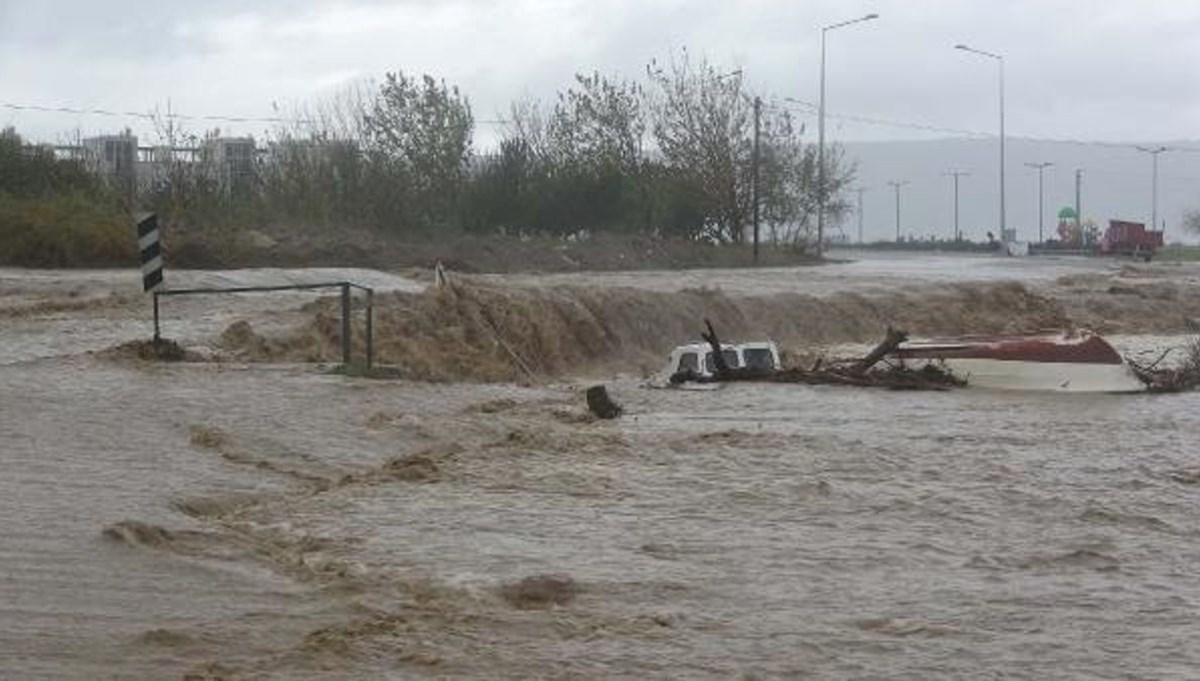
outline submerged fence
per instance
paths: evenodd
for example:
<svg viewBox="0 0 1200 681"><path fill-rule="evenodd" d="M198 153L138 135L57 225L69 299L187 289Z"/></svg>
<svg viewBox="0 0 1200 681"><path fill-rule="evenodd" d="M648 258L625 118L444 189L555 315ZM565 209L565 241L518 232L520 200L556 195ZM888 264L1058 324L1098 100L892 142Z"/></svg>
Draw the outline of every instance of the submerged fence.
<svg viewBox="0 0 1200 681"><path fill-rule="evenodd" d="M153 291L154 323L154 338L156 342L161 341L160 328L159 297L167 296L267 292L274 292L292 290L316 290L334 288L340 288L341 296L341 331L342 361L344 365L350 366L352 358L351 301L351 290L356 289L366 293L365 315L365 359L368 370L373 364L373 289L347 281L308 284L230 287L226 288L196 288Z"/></svg>

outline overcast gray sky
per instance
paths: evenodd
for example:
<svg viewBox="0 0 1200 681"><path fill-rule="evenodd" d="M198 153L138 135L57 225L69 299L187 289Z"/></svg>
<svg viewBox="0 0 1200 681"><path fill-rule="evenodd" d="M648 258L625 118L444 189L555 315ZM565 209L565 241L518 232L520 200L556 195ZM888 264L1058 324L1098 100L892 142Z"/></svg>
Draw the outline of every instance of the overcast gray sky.
<svg viewBox="0 0 1200 681"><path fill-rule="evenodd" d="M14 125L34 138L53 139L76 128L87 134L129 126L146 135L145 124L133 119L15 110L2 104L61 106L143 112L167 104L185 114L269 117L330 93L349 82L395 70L432 73L460 86L470 97L478 119L501 116L513 99L527 94L548 99L579 70L637 77L651 58L663 58L684 47L726 68L744 68L750 86L769 94L816 101L818 92L820 26L878 11L880 20L830 32L828 50L829 111L992 133L997 127L995 62L951 49L959 41L1006 56L1007 120L1009 134L1101 140L1175 140L1200 138L1200 2L1193 0L1122 1L972 0L850 2L829 0L644 0L640 2L609 0L296 1L0 0L0 125ZM831 119L830 139L863 140L937 136L903 129ZM264 124L221 124L229 132L262 132Z"/></svg>

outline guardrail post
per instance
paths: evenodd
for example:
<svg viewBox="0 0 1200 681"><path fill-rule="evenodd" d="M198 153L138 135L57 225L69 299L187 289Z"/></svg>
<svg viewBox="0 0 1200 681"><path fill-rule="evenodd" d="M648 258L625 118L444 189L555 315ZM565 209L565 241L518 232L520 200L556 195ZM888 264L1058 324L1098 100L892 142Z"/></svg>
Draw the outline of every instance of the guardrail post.
<svg viewBox="0 0 1200 681"><path fill-rule="evenodd" d="M351 360L351 349L350 296L350 284L343 282L341 286L342 314L342 343L343 365L349 367Z"/></svg>
<svg viewBox="0 0 1200 681"><path fill-rule="evenodd" d="M366 291L367 300L366 305L366 327L365 331L366 335L366 365L369 371L373 364L373 289L368 288Z"/></svg>
<svg viewBox="0 0 1200 681"><path fill-rule="evenodd" d="M160 294L157 290L152 293L153 299L154 334L153 338L156 345L161 342L160 327L159 298Z"/></svg>

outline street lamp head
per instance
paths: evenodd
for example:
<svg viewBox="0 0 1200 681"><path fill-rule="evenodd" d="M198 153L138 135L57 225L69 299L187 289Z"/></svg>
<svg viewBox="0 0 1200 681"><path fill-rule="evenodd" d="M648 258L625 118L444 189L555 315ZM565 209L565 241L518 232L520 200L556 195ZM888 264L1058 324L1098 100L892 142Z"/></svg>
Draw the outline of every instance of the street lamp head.
<svg viewBox="0 0 1200 681"><path fill-rule="evenodd" d="M955 49L965 51L998 60L999 61L1003 61L1003 56L997 53L990 52L971 47L965 44L959 43L954 46Z"/></svg>
<svg viewBox="0 0 1200 681"><path fill-rule="evenodd" d="M873 13L854 19L833 24L821 28L823 33L836 29L866 21L876 19L880 16L876 13Z"/></svg>

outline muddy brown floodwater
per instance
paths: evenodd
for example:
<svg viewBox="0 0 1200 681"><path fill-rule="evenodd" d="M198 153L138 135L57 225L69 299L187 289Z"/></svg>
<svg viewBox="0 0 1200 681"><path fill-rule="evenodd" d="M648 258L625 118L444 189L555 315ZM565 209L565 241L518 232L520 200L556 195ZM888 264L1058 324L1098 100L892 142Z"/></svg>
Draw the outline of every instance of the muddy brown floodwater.
<svg viewBox="0 0 1200 681"><path fill-rule="evenodd" d="M1059 395L971 390L927 394L743 383L712 391L653 390L629 365L600 356L583 377L561 372L530 384L344 379L309 363L216 361L149 364L97 352L147 335L147 311L133 272L1 272L0 292L0 677L21 679L592 678L598 679L985 678L1195 678L1200 672L1200 530L1200 395ZM1039 314L1111 323L1127 352L1149 352L1192 331L1188 297L1200 276L1185 266L1137 267L1091 260L1021 261L925 256L793 270L490 277L483 284L564 292L568 286L612 287L671 295L701 279L748 310L777 308L741 297L790 295L890 297L897 287L932 292L953 288L968 298L1008 279L1021 281ZM248 319L260 333L285 333L313 317L312 295L172 301L167 333L209 357L228 324ZM374 271L176 273L176 282L242 283L357 278L400 295L422 295L416 282ZM627 412L620 421L596 422L585 413L582 390L599 377ZM590 311L623 343L635 341L593 300ZM1139 309L1154 311L1143 335L1130 320Z"/></svg>

